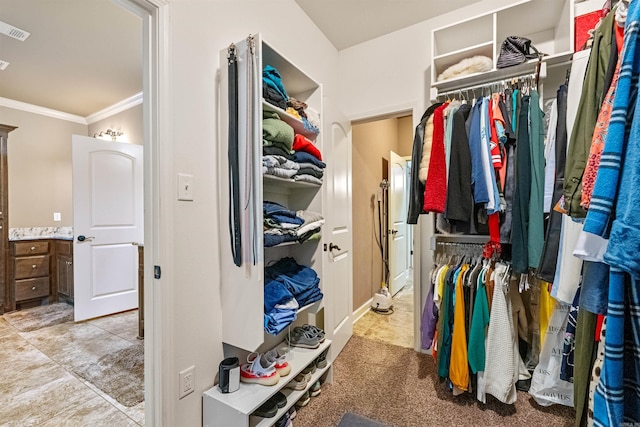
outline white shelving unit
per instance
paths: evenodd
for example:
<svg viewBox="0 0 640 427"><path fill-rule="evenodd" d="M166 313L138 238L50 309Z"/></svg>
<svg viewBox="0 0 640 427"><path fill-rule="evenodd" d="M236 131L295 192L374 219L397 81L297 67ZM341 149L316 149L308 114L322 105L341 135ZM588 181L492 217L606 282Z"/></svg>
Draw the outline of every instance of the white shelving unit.
<svg viewBox="0 0 640 427"><path fill-rule="evenodd" d="M537 59L517 66L500 69L495 67L502 43L507 36L514 35L526 37L532 40L532 44L542 53L547 54L542 61L550 68L568 61L573 53L574 37L574 0L522 0L512 5L488 12L482 15L432 30L431 98L435 99L438 93L462 88L535 72ZM493 68L488 71L436 82L437 77L447 68L465 58L482 55L493 59Z"/></svg>
<svg viewBox="0 0 640 427"><path fill-rule="evenodd" d="M224 279L221 285L222 335L224 357L238 357L242 365L250 352L262 353L281 345L292 328L305 323L324 329L324 299L298 308L296 321L275 336L266 333L264 329L264 301L265 267L284 257L293 257L297 263L314 269L318 275L322 291L323 257L322 244L316 240L302 243L292 242L267 248L263 246L262 226L263 214L260 208L255 222L261 226L241 231L260 235L251 236L259 242L255 260L244 260L240 267L235 266L230 247L231 234L227 223L221 224L219 231L221 264L224 269ZM322 85L314 80L262 39L259 34L234 44L240 58L248 58L251 48L255 49L257 71L260 75L258 85L250 99L247 95L247 74L251 61L244 59L238 61L238 124L239 158L248 153L262 160L262 111L274 112L297 133L307 137L322 153L322 136L304 126L303 121L262 98L262 71L268 64L278 70L288 95L306 104L322 116ZM328 366L317 371L309 387L321 376L327 381L332 381L332 366L331 341L327 339L316 349L290 348L288 362L293 369L290 374L273 387L242 383L238 391L223 395L216 386L206 391L203 397L203 424L207 426L272 426L282 414L302 396L303 392L284 389L285 385L322 353L326 350ZM293 211L306 210L324 214L322 185L262 174L262 167L246 171L245 183L253 200L261 205L264 200L279 203ZM220 53L221 74L220 83L220 134L218 148L219 168L220 215L226 219L229 215L230 197L228 147L228 87L227 48ZM288 396L288 404L273 418L265 419L250 415L280 389ZM248 137L248 128L253 130L253 137ZM253 116L246 111L256 111Z"/></svg>
<svg viewBox="0 0 640 427"><path fill-rule="evenodd" d="M288 363L291 367L291 373L283 378L275 386L265 386L257 384L249 384L241 383L239 388L236 392L224 394L216 387L207 390L204 394L203 403L204 427L227 426L242 427L271 426L297 401L312 384L326 374L332 366L329 362L325 368L316 370L305 390L297 391L284 388L288 382L294 378L323 352L328 351L332 341L327 339L316 349L308 349L293 347L290 350ZM252 415L252 413L278 391L282 391L287 397L287 405L279 410L277 415L272 418L264 418Z"/></svg>

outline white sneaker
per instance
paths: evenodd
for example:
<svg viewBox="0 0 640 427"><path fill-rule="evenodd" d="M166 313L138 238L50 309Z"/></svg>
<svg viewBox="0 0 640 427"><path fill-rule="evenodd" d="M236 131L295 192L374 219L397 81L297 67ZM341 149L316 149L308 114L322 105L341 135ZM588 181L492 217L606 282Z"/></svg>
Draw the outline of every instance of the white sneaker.
<svg viewBox="0 0 640 427"><path fill-rule="evenodd" d="M280 379L280 375L275 367L275 362L269 362L263 354L253 352L247 356L247 364L242 364L240 371L240 381L246 383L253 383L270 386L277 384Z"/></svg>

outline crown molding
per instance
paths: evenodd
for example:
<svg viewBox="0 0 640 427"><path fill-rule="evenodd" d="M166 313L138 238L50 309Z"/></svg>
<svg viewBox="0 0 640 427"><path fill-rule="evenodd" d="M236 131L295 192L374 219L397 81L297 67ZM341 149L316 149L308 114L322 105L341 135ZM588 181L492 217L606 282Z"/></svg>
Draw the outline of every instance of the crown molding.
<svg viewBox="0 0 640 427"><path fill-rule="evenodd" d="M116 114L134 107L138 105L143 103L143 93L141 92L128 98L102 110L97 112L90 115L85 118L86 124L90 125L101 120L108 118Z"/></svg>
<svg viewBox="0 0 640 427"><path fill-rule="evenodd" d="M86 118L76 115L63 112L18 101L6 98L0 97L0 106L2 106L14 109L33 113L58 119L69 121L86 125L88 124Z"/></svg>
<svg viewBox="0 0 640 427"><path fill-rule="evenodd" d="M90 125L98 121L105 119L123 111L127 110L136 106L143 102L143 93L141 92L124 100L86 117L79 116L47 108L27 103L6 98L0 97L0 106L37 114L54 118L73 122L85 125Z"/></svg>

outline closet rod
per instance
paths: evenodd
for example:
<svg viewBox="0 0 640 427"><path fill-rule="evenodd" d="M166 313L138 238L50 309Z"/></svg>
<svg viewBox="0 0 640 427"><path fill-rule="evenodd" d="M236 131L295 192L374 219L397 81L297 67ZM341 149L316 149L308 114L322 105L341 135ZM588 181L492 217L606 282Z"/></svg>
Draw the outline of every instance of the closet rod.
<svg viewBox="0 0 640 427"><path fill-rule="evenodd" d="M469 91L473 91L479 89L492 88L496 86L502 86L510 84L514 80L520 81L528 79L531 79L530 86L536 86L535 83L536 73L532 73L528 74L525 74L508 78L501 79L472 86L463 87L461 88L448 90L441 93L438 93L437 97L439 98L448 96L454 94L460 94L464 92L468 93Z"/></svg>

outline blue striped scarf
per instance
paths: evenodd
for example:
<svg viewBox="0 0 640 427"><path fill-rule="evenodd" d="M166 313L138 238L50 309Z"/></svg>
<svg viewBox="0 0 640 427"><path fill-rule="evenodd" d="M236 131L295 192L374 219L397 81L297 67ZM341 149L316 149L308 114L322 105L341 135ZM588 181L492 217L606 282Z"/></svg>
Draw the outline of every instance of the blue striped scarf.
<svg viewBox="0 0 640 427"><path fill-rule="evenodd" d="M604 259L611 266L605 344L605 354L600 381L594 395L594 426L618 426L624 423L640 423L640 298L639 294L640 278L640 216L638 210L640 198L640 112L636 117L637 88L640 71L640 31L640 1L630 2L625 30L621 72L614 101L610 125L594 189L593 197L585 224L585 230L600 235L605 235L607 228L611 224L610 242Z"/></svg>

